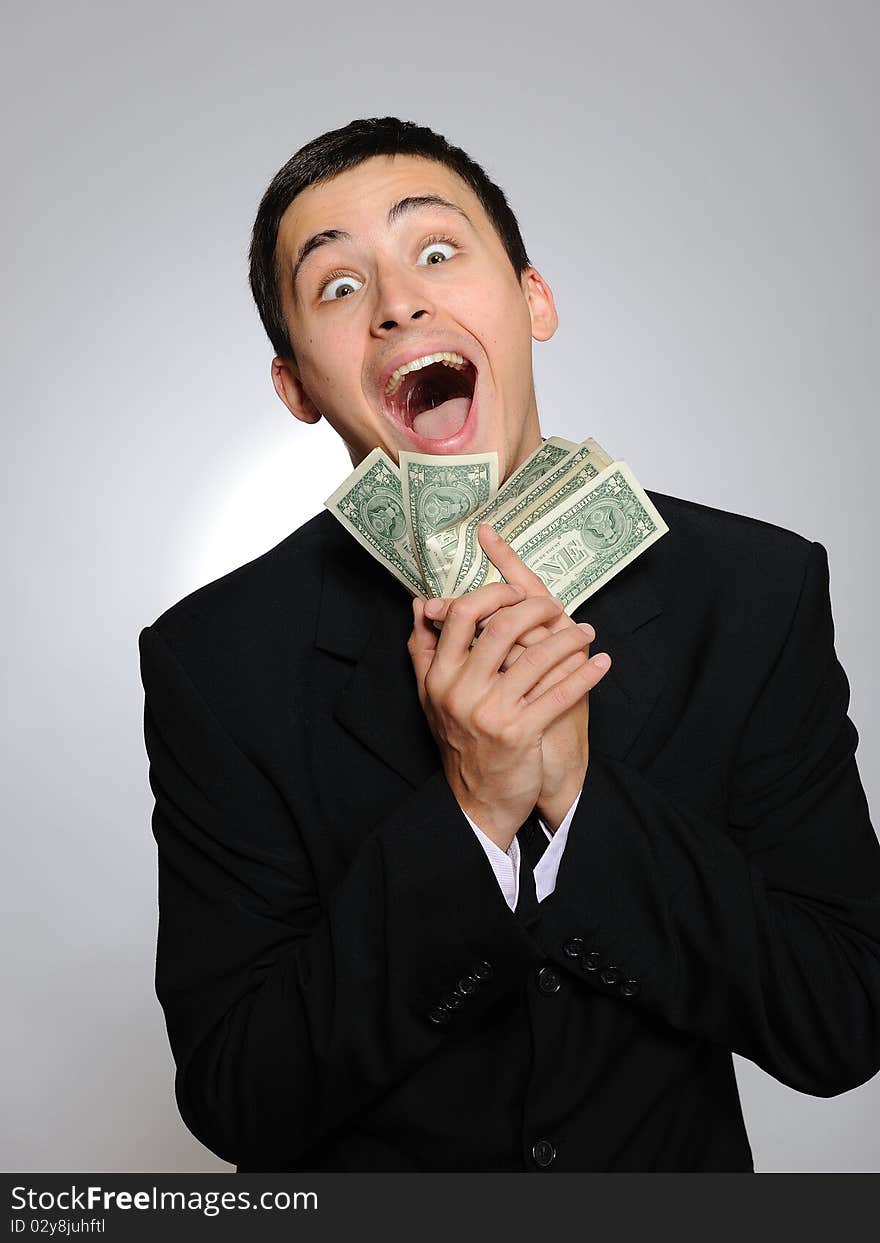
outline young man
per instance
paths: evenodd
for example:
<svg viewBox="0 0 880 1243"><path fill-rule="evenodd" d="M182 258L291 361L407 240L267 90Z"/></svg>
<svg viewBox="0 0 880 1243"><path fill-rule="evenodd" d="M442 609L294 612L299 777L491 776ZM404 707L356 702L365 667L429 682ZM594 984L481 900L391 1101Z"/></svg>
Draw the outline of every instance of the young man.
<svg viewBox="0 0 880 1243"><path fill-rule="evenodd" d="M436 605L440 635L425 610L323 510L268 553L177 602L139 635L160 887L156 984L176 1062L177 1105L191 1132L240 1171L383 1170L753 1170L730 1054L737 1051L800 1092L829 1097L862 1084L880 1068L880 852L857 769L847 678L835 655L826 549L782 527L649 491L670 530L568 618L505 542L480 539L506 581ZM472 160L432 131L390 118L358 121L308 143L275 176L259 206L251 247L251 288L274 350L272 377L279 396L300 421L329 420L357 465L375 446L452 454L497 451L501 482L542 442L531 367L531 340L549 339L558 323L550 288L529 261L507 200ZM411 420L386 398L386 380L404 361L452 349L473 363L474 394ZM586 650L595 636L612 662L596 665Z"/></svg>

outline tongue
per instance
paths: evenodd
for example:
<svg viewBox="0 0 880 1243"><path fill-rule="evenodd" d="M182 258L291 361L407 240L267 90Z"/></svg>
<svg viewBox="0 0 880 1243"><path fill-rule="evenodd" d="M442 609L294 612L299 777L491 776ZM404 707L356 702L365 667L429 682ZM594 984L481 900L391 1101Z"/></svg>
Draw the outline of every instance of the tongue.
<svg viewBox="0 0 880 1243"><path fill-rule="evenodd" d="M434 408L415 415L412 422L413 430L421 436L431 439L444 439L456 433L465 424L471 404L471 397L455 397L447 400Z"/></svg>

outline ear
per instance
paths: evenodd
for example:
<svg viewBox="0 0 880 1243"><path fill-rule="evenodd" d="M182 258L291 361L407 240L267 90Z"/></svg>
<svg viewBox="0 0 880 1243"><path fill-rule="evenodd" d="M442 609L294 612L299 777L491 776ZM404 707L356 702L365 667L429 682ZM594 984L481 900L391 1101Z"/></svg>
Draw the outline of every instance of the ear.
<svg viewBox="0 0 880 1243"><path fill-rule="evenodd" d="M551 288L534 267L529 267L521 275L520 279L522 288L528 304L533 338L539 341L547 340L554 334L558 325L558 317Z"/></svg>
<svg viewBox="0 0 880 1243"><path fill-rule="evenodd" d="M311 424L317 423L321 419L322 414L307 395L300 380L296 366L288 360L277 356L272 359L271 370L273 384L279 397L295 417L303 422Z"/></svg>

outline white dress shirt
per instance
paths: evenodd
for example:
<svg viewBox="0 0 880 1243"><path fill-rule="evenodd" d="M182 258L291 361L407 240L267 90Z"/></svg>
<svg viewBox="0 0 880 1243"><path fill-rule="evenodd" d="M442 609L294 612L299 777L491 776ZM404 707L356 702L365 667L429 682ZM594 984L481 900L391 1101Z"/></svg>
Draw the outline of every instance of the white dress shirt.
<svg viewBox="0 0 880 1243"><path fill-rule="evenodd" d="M514 910L518 899L521 852L518 840L515 836L505 852L461 809L484 849L509 907ZM564 850L570 826L582 791L577 796L556 831L552 832L539 816L538 821L549 842L533 871L537 901L541 901L554 891L559 864Z"/></svg>

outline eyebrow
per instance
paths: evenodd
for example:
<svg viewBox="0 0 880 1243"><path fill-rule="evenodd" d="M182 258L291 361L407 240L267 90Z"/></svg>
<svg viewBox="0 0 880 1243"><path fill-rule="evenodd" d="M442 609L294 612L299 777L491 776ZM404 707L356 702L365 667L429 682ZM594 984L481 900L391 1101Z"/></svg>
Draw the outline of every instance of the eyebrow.
<svg viewBox="0 0 880 1243"><path fill-rule="evenodd" d="M407 196L394 203L390 208L387 215L387 222L390 227L403 217L413 212L431 208L441 208L455 212L473 227L472 223L466 212L458 205L438 195L427 194L416 196ZM297 278L303 264L312 253L329 242L339 240L352 241L352 236L348 231L337 229L328 229L312 235L300 247L291 274L291 286L295 296Z"/></svg>

